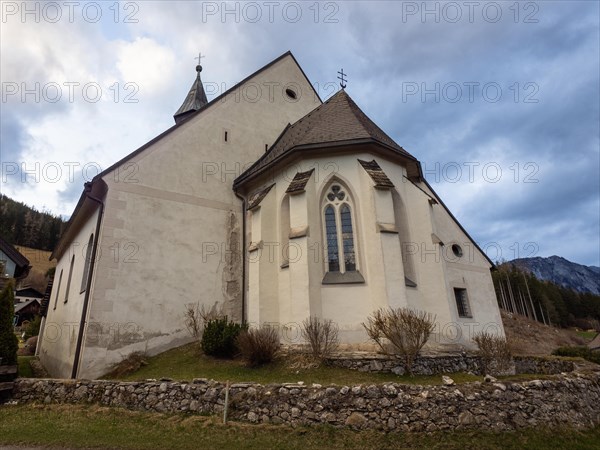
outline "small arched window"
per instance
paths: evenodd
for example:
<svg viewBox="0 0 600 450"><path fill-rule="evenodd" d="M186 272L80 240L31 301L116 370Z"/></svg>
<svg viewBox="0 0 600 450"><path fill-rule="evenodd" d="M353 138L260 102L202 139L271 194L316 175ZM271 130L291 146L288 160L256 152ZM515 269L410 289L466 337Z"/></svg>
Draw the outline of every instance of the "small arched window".
<svg viewBox="0 0 600 450"><path fill-rule="evenodd" d="M65 292L64 303L67 303L69 298L71 283L72 276L74 267L75 255L73 255L70 263L70 267L67 282L66 288Z"/></svg>
<svg viewBox="0 0 600 450"><path fill-rule="evenodd" d="M325 232L326 250L327 272L339 272L343 273L356 271L357 267L353 221L351 200L345 189L341 184L334 181L326 192L324 201L323 212L323 219Z"/></svg>
<svg viewBox="0 0 600 450"><path fill-rule="evenodd" d="M61 269L58 282L55 300L53 309L55 310L57 306L58 300L60 294L60 290L62 281L63 270Z"/></svg>
<svg viewBox="0 0 600 450"><path fill-rule="evenodd" d="M89 273L92 261L92 255L94 235L92 233L89 238L86 250L86 255L84 263L84 269L81 284L80 293L86 292Z"/></svg>

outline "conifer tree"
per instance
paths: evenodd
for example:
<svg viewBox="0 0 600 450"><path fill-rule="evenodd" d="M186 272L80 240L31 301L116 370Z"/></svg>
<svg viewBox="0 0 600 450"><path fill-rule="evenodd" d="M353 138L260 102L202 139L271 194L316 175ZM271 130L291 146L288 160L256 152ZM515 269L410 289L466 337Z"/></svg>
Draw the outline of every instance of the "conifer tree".
<svg viewBox="0 0 600 450"><path fill-rule="evenodd" d="M17 363L18 340L14 332L13 326L14 310L14 281L12 280L5 284L4 288L0 293L0 357L3 365L13 365Z"/></svg>

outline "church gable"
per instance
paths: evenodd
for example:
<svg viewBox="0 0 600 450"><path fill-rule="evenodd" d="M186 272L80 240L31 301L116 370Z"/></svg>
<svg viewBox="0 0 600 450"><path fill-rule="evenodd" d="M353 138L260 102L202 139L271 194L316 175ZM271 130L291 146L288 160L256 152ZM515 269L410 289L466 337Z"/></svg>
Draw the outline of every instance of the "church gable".
<svg viewBox="0 0 600 450"><path fill-rule="evenodd" d="M230 183L257 159L271 146L287 123L296 121L321 103L320 99L291 53L287 52L206 104L199 74L184 102L175 115L177 124L104 171L97 177L103 177L107 183L117 178L121 183L124 176L138 184L149 185L178 192L182 190L192 195L197 193L187 188L194 185L199 175L204 177L203 182L210 178ZM186 161L177 177L170 177L166 170L178 160ZM152 154L152 161L144 161ZM293 91L294 99L287 94Z"/></svg>

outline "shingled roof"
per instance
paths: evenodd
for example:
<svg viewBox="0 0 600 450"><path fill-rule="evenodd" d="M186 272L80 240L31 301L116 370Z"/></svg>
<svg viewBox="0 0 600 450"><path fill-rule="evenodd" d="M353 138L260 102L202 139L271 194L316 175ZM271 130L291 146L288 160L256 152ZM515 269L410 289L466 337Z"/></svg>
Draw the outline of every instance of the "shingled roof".
<svg viewBox="0 0 600 450"><path fill-rule="evenodd" d="M266 196L275 184L275 183L272 184L252 194L248 200L248 205L246 209L251 210L259 206L262 201Z"/></svg>
<svg viewBox="0 0 600 450"><path fill-rule="evenodd" d="M15 263L15 269L14 278L21 278L27 276L30 268L29 264L29 260L24 256L12 245L0 237L0 250L9 258Z"/></svg>
<svg viewBox="0 0 600 450"><path fill-rule="evenodd" d="M304 191L307 184L311 176L314 171L314 168L310 170L305 172L297 172L294 178L288 187L285 193L299 193Z"/></svg>
<svg viewBox="0 0 600 450"><path fill-rule="evenodd" d="M197 76L184 101L180 107L174 115L175 122L178 123L195 111L199 110L208 103L207 97L204 90L200 74L202 70L202 65L196 65Z"/></svg>
<svg viewBox="0 0 600 450"><path fill-rule="evenodd" d="M381 168L378 163L374 160L370 161L365 161L358 159L358 161L375 183L375 188L392 188L395 186L392 182Z"/></svg>
<svg viewBox="0 0 600 450"><path fill-rule="evenodd" d="M235 180L234 186L238 186L248 179L261 172L294 150L309 148L316 146L346 145L364 143L377 143L404 157L417 162L415 158L395 142L368 117L356 104L344 90L340 90L328 100L299 120L286 128L268 151L254 164Z"/></svg>

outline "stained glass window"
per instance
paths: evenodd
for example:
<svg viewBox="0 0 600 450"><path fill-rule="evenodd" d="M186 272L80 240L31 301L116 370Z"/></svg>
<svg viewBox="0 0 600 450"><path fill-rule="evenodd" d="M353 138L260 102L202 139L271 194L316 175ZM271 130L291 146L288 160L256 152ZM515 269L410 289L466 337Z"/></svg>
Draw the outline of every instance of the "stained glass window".
<svg viewBox="0 0 600 450"><path fill-rule="evenodd" d="M326 197L326 205L324 209L324 217L327 249L327 268L329 272L339 272L356 271L357 269L351 209L349 202L349 197L341 186L337 184L333 184L327 192Z"/></svg>

